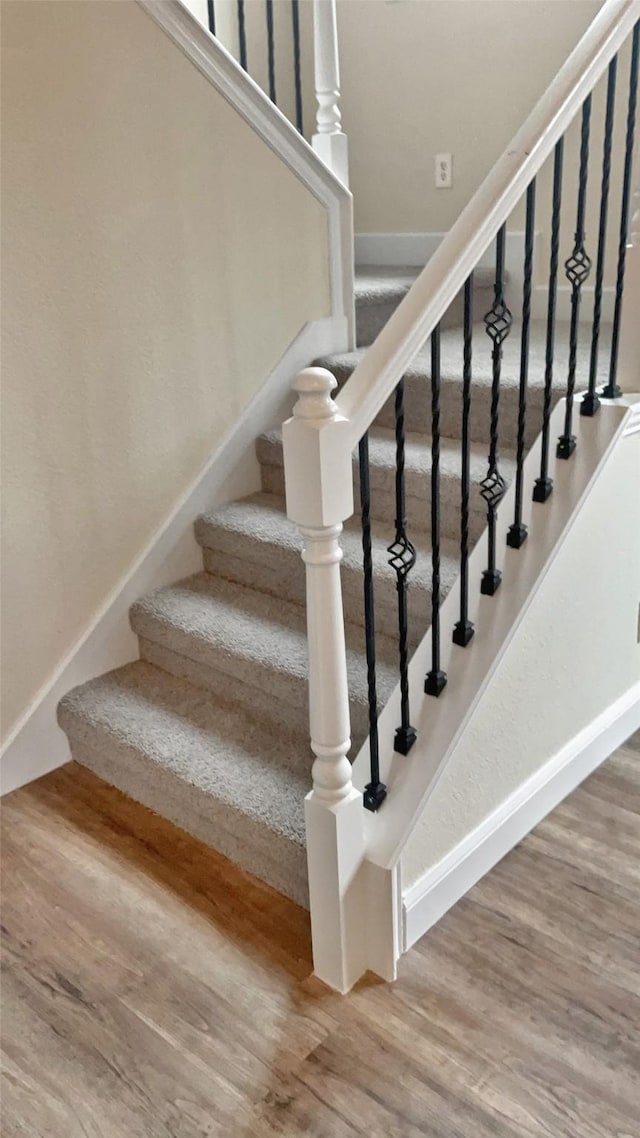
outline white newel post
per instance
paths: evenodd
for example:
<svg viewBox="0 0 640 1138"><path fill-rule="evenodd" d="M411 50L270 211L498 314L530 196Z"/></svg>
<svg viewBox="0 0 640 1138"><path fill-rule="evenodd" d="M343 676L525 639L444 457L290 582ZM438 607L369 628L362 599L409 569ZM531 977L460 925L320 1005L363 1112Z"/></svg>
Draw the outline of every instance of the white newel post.
<svg viewBox="0 0 640 1138"><path fill-rule="evenodd" d="M316 121L317 130L312 139L313 148L344 185L348 187L348 142L341 125L339 61L336 10L336 0L314 0L314 52L316 97L318 105Z"/></svg>
<svg viewBox="0 0 640 1138"><path fill-rule="evenodd" d="M306 573L311 747L316 757L312 768L313 788L305 800L306 833L314 966L315 974L331 987L345 993L362 973L362 889L355 884L364 856L363 798L351 784L351 765L347 757L350 744L350 726L343 613L340 574L342 522L353 513L352 462L346 420L340 414L330 394L337 382L326 369L310 368L299 374L294 386L299 395L292 418L284 424L283 435L287 506L288 516L302 527Z"/></svg>

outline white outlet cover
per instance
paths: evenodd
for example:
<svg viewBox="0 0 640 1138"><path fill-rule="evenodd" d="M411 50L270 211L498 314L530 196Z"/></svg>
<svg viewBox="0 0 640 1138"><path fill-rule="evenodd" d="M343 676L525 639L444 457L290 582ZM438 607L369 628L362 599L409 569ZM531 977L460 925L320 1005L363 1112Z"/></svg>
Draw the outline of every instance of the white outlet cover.
<svg viewBox="0 0 640 1138"><path fill-rule="evenodd" d="M440 189L451 188L453 183L452 154L443 152L435 155L435 186Z"/></svg>

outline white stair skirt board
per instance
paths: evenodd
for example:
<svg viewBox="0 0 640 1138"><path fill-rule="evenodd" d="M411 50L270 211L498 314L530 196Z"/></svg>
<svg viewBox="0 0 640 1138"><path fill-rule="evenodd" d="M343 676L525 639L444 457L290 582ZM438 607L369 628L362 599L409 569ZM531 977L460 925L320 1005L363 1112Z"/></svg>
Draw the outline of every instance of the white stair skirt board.
<svg viewBox="0 0 640 1138"><path fill-rule="evenodd" d="M35 699L7 740L0 756L1 791L3 795L61 766L70 759L68 740L56 722L56 708L61 698L73 687L139 657L138 640L129 627L129 608L141 596L202 569L202 552L194 537L193 526L198 514L212 507L247 495L260 488L260 474L255 452L255 439L264 431L279 424L291 408L291 384L298 371L316 356L335 349L337 342L347 348L349 332L345 318L309 322L295 338L239 420L223 440L211 459L125 577L117 584L88 629Z"/></svg>
<svg viewBox="0 0 640 1138"><path fill-rule="evenodd" d="M640 682L638 682L570 741L446 856L402 895L404 952L421 937L497 863L640 726Z"/></svg>
<svg viewBox="0 0 640 1138"><path fill-rule="evenodd" d="M420 233L363 233L355 235L355 262L357 267L424 267L444 238L445 233L435 231ZM507 232L505 266L508 277L507 300L517 318L520 314L522 302L524 259L524 233L519 231ZM534 281L542 282L534 284L532 303L532 320L546 320L548 299L547 266L539 261L539 233L537 233L534 256ZM561 274L556 297L556 321L569 322L571 314L571 286L563 283ZM611 285L603 288L602 305L602 319L604 323L612 323L616 291ZM594 302L594 287L588 283L582 288L582 315L590 320ZM492 243L482 257L478 267L491 268L494 264Z"/></svg>

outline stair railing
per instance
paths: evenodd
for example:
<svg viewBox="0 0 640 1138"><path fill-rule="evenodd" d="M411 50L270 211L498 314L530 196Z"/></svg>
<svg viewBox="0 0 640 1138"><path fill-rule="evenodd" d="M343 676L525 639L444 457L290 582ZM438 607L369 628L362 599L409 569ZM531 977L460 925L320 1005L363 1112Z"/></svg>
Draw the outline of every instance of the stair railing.
<svg viewBox="0 0 640 1138"><path fill-rule="evenodd" d="M370 909L355 884L367 852L362 799L351 782L346 653L339 570L341 529L353 512L352 451L359 454L364 583L364 612L370 719L370 778L364 790L364 807L375 814L388 793L380 775L375 648L375 612L367 442L369 428L388 399L395 397L397 528L388 552L398 580L399 673L402 711L394 748L404 756L415 743L407 686L407 586L415 557L404 515L404 375L425 342L430 346L432 467L431 480L431 666L424 680L424 693L438 699L446 689L447 677L441 663L440 592L440 448L441 318L458 293L464 292L459 619L450 633L455 644L472 653L474 628L469 618L469 460L474 342L472 331L473 272L491 242L495 241L494 300L483 321L490 341L492 374L488 420L489 454L481 491L487 514L487 559L480 592L493 597L502 583L496 544L496 520L505 489L498 448L503 344L512 331L513 317L505 297L505 251L507 218L524 195L526 213L523 290L521 306L515 509L506 544L518 550L528 538L523 512L523 464L529 427L527 402L537 175L551 154L554 164L544 400L542 411L542 463L533 498L542 504L552 492L549 464L549 425L557 367L555 344L556 301L560 268L560 216L565 132L580 114L580 145L574 243L562 256L571 294L568 364L566 372L564 429L556 447L557 460L570 460L576 446L574 411L582 289L596 257L592 338L588 388L579 406L582 416L597 415L601 400L617 397L617 350L622 306L640 51L640 0L606 0L591 26L334 400L335 379L326 371L312 367L301 374L294 385L298 395L292 418L284 426L284 456L288 515L302 527L307 578L310 715L313 789L306 800L307 841L315 972L334 987L346 991L371 956L362 938L375 941ZM607 238L614 111L619 51L630 36L632 45L625 100L626 122L612 345L606 386L597 394L605 246ZM585 220L593 87L608 68L607 101L600 185L600 225L596 245L588 253Z"/></svg>
<svg viewBox="0 0 640 1138"><path fill-rule="evenodd" d="M313 0L314 80L317 105L316 129L311 138L313 149L344 185L348 186L348 139L342 128L340 79L336 0ZM268 76L266 90L273 103L278 106L278 90L282 91L282 85L293 82L295 125L300 134L304 134L303 90L301 63L300 0L290 0L292 51L291 75L278 77L276 66L276 21L274 17L274 0L266 0L260 5L252 0L250 18L255 19L259 9L263 9L266 59ZM226 18L223 26L216 0L207 0L208 27L211 34L221 37L229 49L232 45L227 41L233 36L235 52L242 68L251 75L256 70L248 48L247 13L249 7L244 0L235 0L235 27L230 29Z"/></svg>

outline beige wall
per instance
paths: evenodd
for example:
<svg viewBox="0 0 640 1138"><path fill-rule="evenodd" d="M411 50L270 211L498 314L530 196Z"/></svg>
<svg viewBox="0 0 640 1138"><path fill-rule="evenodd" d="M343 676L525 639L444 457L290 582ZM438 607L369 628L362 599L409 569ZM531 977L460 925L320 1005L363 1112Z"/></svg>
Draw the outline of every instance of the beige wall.
<svg viewBox="0 0 640 1138"><path fill-rule="evenodd" d="M466 731L438 782L402 855L403 888L413 885L451 851L566 744L640 680L640 645L638 641L638 614L640 575L640 494L620 495L620 487L640 487L640 433L621 440L558 554L504 656Z"/></svg>
<svg viewBox="0 0 640 1138"><path fill-rule="evenodd" d="M351 188L354 193L355 232L446 232L475 192L599 10L602 0L338 0L340 46L342 58L343 118L349 136ZM620 57L610 200L610 235L607 247L605 285L614 283L623 162L629 55L628 46ZM604 77L593 96L585 247L596 263L606 86ZM579 118L566 136L560 254L566 259L573 246L579 160ZM539 285L547 280L551 213L552 161L548 162L537 179L535 276ZM434 155L441 151L453 153L453 189L437 190L434 185ZM524 230L524 201L509 220L509 230ZM358 51L358 42L366 42L366 51Z"/></svg>
<svg viewBox="0 0 640 1138"><path fill-rule="evenodd" d="M3 543L3 730L8 733L152 537L306 320L329 315L327 225L323 208L134 2L60 3L3 3Z"/></svg>
<svg viewBox="0 0 640 1138"><path fill-rule="evenodd" d="M597 0L338 0L344 120L350 141L351 180L355 201L357 232L413 232L447 230L492 166L598 10ZM453 153L454 183L452 190L434 189L434 154L443 151Z"/></svg>
<svg viewBox="0 0 640 1138"><path fill-rule="evenodd" d="M447 232L599 10L602 0L337 0L343 123L349 138L351 188L354 193L355 233ZM594 97L587 221L588 252L596 259L605 86L602 81ZM277 0L274 6L277 56L278 100L285 114L293 116L291 25L289 0ZM579 133L577 124L567 137L561 249L566 258L574 241ZM629 50L621 55L611 196L612 236L619 214ZM263 1L251 0L246 6L249 71L267 89L267 50ZM547 277L551 195L551 162L538 178L536 278L542 284ZM310 138L314 124L311 0L302 0L301 9L305 134ZM237 21L231 0L216 0L218 31L228 48L237 54ZM454 183L451 190L437 190L434 185L434 155L442 151L453 153ZM608 240L606 284L613 284L617 242ZM517 208L510 222L510 230L524 230L524 208ZM207 17L205 0L188 0L196 15Z"/></svg>

